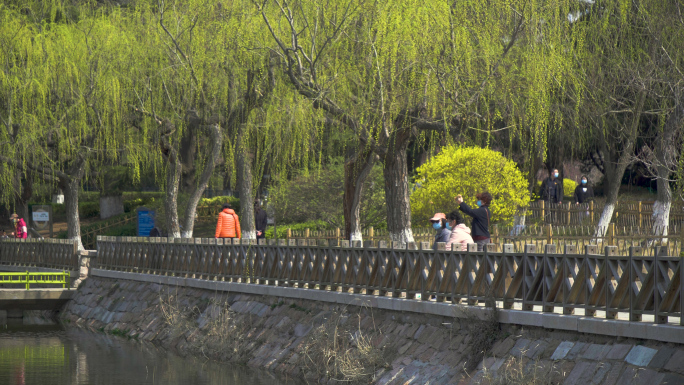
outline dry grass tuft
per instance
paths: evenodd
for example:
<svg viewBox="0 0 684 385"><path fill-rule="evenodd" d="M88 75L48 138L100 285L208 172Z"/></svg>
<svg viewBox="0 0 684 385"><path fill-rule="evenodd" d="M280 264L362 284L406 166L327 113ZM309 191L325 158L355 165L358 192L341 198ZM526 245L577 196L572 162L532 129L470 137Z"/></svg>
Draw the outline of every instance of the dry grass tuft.
<svg viewBox="0 0 684 385"><path fill-rule="evenodd" d="M382 337L381 333L375 326L371 332L363 332L358 322L353 322L351 318L344 322L344 318L339 314L332 314L324 323L311 331L302 349L303 363L309 373L316 373L318 378L328 378L336 381L350 383L369 383L379 369L389 367L394 354L387 347L374 345L372 341Z"/></svg>
<svg viewBox="0 0 684 385"><path fill-rule="evenodd" d="M550 362L543 364L537 361L525 365L522 358L511 358L503 364L501 368L497 371L488 370L487 368L483 368L483 376L477 384L500 385L558 385L564 382L564 377L554 364Z"/></svg>
<svg viewBox="0 0 684 385"><path fill-rule="evenodd" d="M200 354L210 359L228 359L232 358L239 361L243 360L243 349L246 345L246 336L249 329L248 325L235 315L228 304L217 301L207 303L204 309L197 306L185 307L180 304L177 296L168 294L160 296L160 309L167 328L167 333L171 339L185 338L187 343L186 347L192 353Z"/></svg>

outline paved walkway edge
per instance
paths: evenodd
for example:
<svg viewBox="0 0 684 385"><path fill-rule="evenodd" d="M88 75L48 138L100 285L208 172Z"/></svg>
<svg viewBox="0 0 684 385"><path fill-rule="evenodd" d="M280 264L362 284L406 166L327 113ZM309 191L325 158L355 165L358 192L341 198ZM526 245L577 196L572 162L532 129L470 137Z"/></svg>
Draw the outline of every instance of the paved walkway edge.
<svg viewBox="0 0 684 385"><path fill-rule="evenodd" d="M91 269L91 275L106 278L119 279L209 290L317 301L355 306L366 306L379 309L461 318L474 316L484 320L491 310L481 307L377 296L316 290L208 280L95 269ZM620 337L651 340L684 344L684 327L676 325L621 321L579 316L504 309L498 309L500 323L593 334Z"/></svg>

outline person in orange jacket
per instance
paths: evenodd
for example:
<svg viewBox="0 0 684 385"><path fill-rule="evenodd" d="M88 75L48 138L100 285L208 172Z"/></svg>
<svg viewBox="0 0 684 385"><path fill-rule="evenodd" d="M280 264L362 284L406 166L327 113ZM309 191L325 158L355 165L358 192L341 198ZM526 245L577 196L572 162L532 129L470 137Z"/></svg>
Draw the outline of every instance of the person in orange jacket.
<svg viewBox="0 0 684 385"><path fill-rule="evenodd" d="M238 216L229 204L225 203L222 211L219 215L215 234L215 238L241 238L241 230Z"/></svg>

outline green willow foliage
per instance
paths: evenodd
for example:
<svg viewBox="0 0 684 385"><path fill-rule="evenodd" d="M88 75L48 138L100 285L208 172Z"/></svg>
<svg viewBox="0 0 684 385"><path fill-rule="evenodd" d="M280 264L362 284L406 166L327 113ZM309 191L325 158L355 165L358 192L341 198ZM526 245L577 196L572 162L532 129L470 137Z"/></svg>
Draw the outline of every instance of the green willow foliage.
<svg viewBox="0 0 684 385"><path fill-rule="evenodd" d="M126 152L138 147L122 128L125 111L124 90L131 85L120 74L129 64L122 53L121 44L127 37L116 25L120 20L120 13L104 15L96 9L78 22L53 22L63 17L63 10L58 4L44 3L41 15L48 17L42 19L27 8L17 9L0 6L0 115L4 129L0 131L0 154L6 159L15 160L16 164L5 162L0 177L0 194L6 203L18 187L11 183L16 170L41 170L49 177L50 172L67 171L76 160L84 158L93 164L108 159L114 162Z"/></svg>
<svg viewBox="0 0 684 385"><path fill-rule="evenodd" d="M264 78L270 58L264 27L249 1L197 1L166 3L163 16L168 35L160 25L160 7L157 1L138 1L135 7L120 10L85 3L79 6L62 6L59 2L0 8L0 33L2 70L0 74L0 114L7 125L19 125L19 135L11 138L11 130L1 130L0 135L5 156L56 169L64 168L70 159L85 151L92 151L94 160L110 163L123 162L130 167L135 181L139 178L142 168L151 167L162 177L165 167L158 144L159 128L151 117L155 115L172 120L176 127L171 140L177 145L186 127L186 114L193 108L201 116L226 117L228 105L244 87L247 71L253 71ZM256 149L255 169L262 170L270 159L273 172L283 172L289 167L307 165L312 147L311 132L320 131L320 125L279 81L273 99L249 119L248 143ZM228 166L234 168L236 133L224 130ZM1 173L2 190L6 200L16 188L12 184L12 173ZM141 123L132 124L131 107L142 109L150 114ZM198 140L199 160L207 145ZM82 142L84 138L93 139L86 150ZM67 14L78 14L77 20L66 20ZM262 172L255 172L253 177L260 180Z"/></svg>
<svg viewBox="0 0 684 385"><path fill-rule="evenodd" d="M184 134L187 111L194 108L200 117L225 119L230 113L229 107L238 102L239 94L245 92L248 71L255 72L257 79L265 80L271 57L263 23L256 17L251 1L222 1L190 0L182 2L168 2L162 9L157 1L139 3L131 15L127 33L137 39L128 46L134 51L129 76L136 83L127 96L131 103L153 114L172 119L178 130L174 135L176 141ZM311 143L310 134L315 123L293 97L292 93L278 81L272 98L257 112L248 117L245 143L237 143L237 131L230 131L223 127L227 167L235 169L235 157L249 151L239 146L247 146L254 151L254 186L258 185L268 160L273 173L283 172L289 167L307 164ZM161 169L161 155L157 152L145 161ZM154 132L155 121L147 119L143 128L144 133ZM160 25L161 16L168 33ZM209 147L197 145L199 152Z"/></svg>
<svg viewBox="0 0 684 385"><path fill-rule="evenodd" d="M570 23L569 16L575 11L578 2L571 0L539 0L525 1L497 0L486 2L474 0L459 0L454 3L451 15L442 22L441 27L450 34L441 54L431 58L449 101L443 106L449 113L458 117L468 129L478 130L486 135L507 128L511 139L516 139L525 158L544 158L549 134L564 127L563 116L556 107L561 91L567 87L581 88L580 79L575 72L574 65L577 56L584 51L586 34L583 28ZM581 100L576 100L571 110L580 109Z"/></svg>
<svg viewBox="0 0 684 385"><path fill-rule="evenodd" d="M96 2L55 1L5 2L0 8L0 141L3 170L0 174L0 198L9 201L17 190L17 170L66 171L80 159L86 159L91 170L104 165L126 165L136 181L143 171L154 170L161 184L167 169L160 144L162 130L155 116L170 120L176 130L166 133L173 146L179 147L194 114L204 122L225 121L251 85L256 93L266 93L269 76L275 76L275 86L265 103L250 113L240 130L223 126L225 167L233 170L239 156L251 156L253 185L258 187L267 168L275 180L296 168L318 167L326 159L351 151L374 151L386 166L395 162L394 151L405 151L397 143L408 138L437 147L471 139L486 146L497 132L506 132L511 152L520 152L524 161L545 159L550 138L566 127L578 128L577 140L567 146L591 146L600 133L594 131L618 118L600 115L612 107L607 96L616 92L586 89L588 81L597 84L624 78L629 69L619 63L649 64L647 48L638 40L648 28L656 30L673 59L669 69L681 68L682 50L672 44L682 39L676 20L663 27L654 22L660 17L676 14L665 1L597 1L600 6L574 0L386 0L296 0L286 3L274 0L138 0L121 9ZM195 145L198 175L211 146L200 136ZM385 186L396 186L389 176L405 178L401 183L408 184L407 169L385 171ZM286 71L288 48L299 54L294 76ZM336 110L322 108L328 100ZM593 123L592 131L578 129ZM330 141L334 137L347 148ZM294 28L297 45L292 48ZM276 46L278 38L286 48ZM627 99L633 91L623 91Z"/></svg>

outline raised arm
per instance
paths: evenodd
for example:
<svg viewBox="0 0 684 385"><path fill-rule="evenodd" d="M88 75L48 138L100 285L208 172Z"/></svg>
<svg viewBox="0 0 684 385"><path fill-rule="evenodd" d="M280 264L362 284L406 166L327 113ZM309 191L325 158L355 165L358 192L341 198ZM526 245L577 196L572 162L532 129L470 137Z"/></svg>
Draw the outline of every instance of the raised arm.
<svg viewBox="0 0 684 385"><path fill-rule="evenodd" d="M474 210L469 207L465 202L461 202L459 206L459 210L470 216L474 216Z"/></svg>

